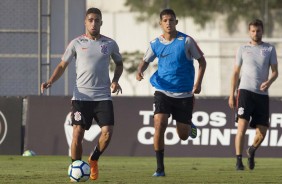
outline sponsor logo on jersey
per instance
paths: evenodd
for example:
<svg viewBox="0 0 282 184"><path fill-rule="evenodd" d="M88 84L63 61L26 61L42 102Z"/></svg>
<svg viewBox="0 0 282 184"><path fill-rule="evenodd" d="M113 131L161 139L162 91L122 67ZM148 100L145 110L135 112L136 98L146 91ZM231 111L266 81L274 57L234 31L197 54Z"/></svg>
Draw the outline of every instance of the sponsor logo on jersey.
<svg viewBox="0 0 282 184"><path fill-rule="evenodd" d="M81 37L80 42L84 43L88 42L88 39L82 38Z"/></svg>
<svg viewBox="0 0 282 184"><path fill-rule="evenodd" d="M168 57L166 56L170 55L170 53L168 54L163 54L165 55L161 54L160 56L161 58Z"/></svg>

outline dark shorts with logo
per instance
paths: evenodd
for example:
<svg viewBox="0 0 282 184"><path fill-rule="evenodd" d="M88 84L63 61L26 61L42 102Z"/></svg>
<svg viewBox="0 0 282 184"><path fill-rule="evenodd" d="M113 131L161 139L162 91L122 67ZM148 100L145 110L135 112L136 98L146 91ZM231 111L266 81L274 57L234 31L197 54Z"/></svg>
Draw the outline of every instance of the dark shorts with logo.
<svg viewBox="0 0 282 184"><path fill-rule="evenodd" d="M241 89L238 92L238 103L237 108L238 106L237 113L238 117L250 121L250 127L255 128L256 128L256 125L261 125L269 127L269 96L267 95L263 95L252 92L247 90Z"/></svg>
<svg viewBox="0 0 282 184"><path fill-rule="evenodd" d="M160 113L172 115L172 118L178 122L184 123L187 124L191 124L192 115L194 103L194 95L193 97L181 98L176 98L170 97L158 91L157 90L154 94L154 114L158 114Z"/></svg>
<svg viewBox="0 0 282 184"><path fill-rule="evenodd" d="M95 120L100 127L106 126L109 125L114 125L114 117L113 104L111 100L99 101L84 101L72 100L72 124L79 125L80 125L87 130L91 127L93 120Z"/></svg>

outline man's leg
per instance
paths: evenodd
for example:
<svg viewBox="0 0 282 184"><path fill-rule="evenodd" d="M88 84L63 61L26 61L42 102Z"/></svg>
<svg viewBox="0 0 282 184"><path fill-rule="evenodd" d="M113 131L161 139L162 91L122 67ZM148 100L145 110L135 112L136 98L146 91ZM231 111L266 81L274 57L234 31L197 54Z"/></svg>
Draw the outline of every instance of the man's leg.
<svg viewBox="0 0 282 184"><path fill-rule="evenodd" d="M179 122L178 121L176 125L177 127L177 131L178 135L181 140L187 140L190 134L189 132L191 132L191 125L186 124Z"/></svg>
<svg viewBox="0 0 282 184"><path fill-rule="evenodd" d="M257 125L256 128L256 134L254 140L253 145L247 149L248 161L248 165L249 169L253 170L255 166L255 160L254 162L255 152L259 146L260 146L264 139L268 128L267 126Z"/></svg>
<svg viewBox="0 0 282 184"><path fill-rule="evenodd" d="M237 170L244 170L244 167L242 161L242 153L244 145L244 137L247 129L248 123L248 121L244 119L240 118L238 120L237 126L238 125L237 129L237 133L235 139L235 147L237 160L236 167Z"/></svg>
<svg viewBox="0 0 282 184"><path fill-rule="evenodd" d="M155 129L154 138L154 149L156 153L157 167L157 169L153 176L165 176L164 169L164 134L167 127L169 114L155 114L154 117L154 125Z"/></svg>
<svg viewBox="0 0 282 184"><path fill-rule="evenodd" d="M82 150L83 152L82 146L82 142L84 135L85 129L84 129L79 125L73 125L73 136L71 146L71 157L72 161L79 160L81 160L82 156Z"/></svg>
<svg viewBox="0 0 282 184"><path fill-rule="evenodd" d="M101 129L101 135L100 135L98 144L95 148L93 153L92 154L89 158L88 160L90 164L91 168L91 172L90 179L95 180L98 178L99 171L98 170L98 161L101 154L105 151L109 144L113 133L113 127L115 126L103 126Z"/></svg>

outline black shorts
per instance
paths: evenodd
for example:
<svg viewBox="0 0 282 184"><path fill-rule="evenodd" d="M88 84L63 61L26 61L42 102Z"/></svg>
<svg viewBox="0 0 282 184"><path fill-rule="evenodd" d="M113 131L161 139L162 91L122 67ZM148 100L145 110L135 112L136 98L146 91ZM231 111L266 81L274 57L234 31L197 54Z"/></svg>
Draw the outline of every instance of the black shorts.
<svg viewBox="0 0 282 184"><path fill-rule="evenodd" d="M172 115L172 118L178 122L184 123L187 124L191 124L192 115L194 102L194 95L193 97L181 98L176 98L170 97L158 91L157 90L154 94L154 114L162 113Z"/></svg>
<svg viewBox="0 0 282 184"><path fill-rule="evenodd" d="M263 95L252 92L247 90L241 89L238 92L238 98L237 113L239 118L242 118L248 121L250 121L250 127L255 128L256 128L256 125L261 125L269 127L269 96L267 95Z"/></svg>
<svg viewBox="0 0 282 184"><path fill-rule="evenodd" d="M102 127L108 125L114 125L114 117L113 104L111 100L101 101L83 101L73 100L72 103L72 124L79 125L81 125L84 129L88 130L91 126L94 119L100 127Z"/></svg>

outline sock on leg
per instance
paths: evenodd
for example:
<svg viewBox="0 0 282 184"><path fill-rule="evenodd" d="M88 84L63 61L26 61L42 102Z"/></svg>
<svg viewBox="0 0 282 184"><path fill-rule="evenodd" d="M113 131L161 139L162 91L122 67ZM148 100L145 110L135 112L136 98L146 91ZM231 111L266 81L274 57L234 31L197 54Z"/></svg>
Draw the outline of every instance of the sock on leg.
<svg viewBox="0 0 282 184"><path fill-rule="evenodd" d="M241 155L236 155L237 160L237 164L235 165L242 165L242 155L240 154Z"/></svg>
<svg viewBox="0 0 282 184"><path fill-rule="evenodd" d="M77 160L81 160L81 158L77 159L71 159L72 161L73 162Z"/></svg>
<svg viewBox="0 0 282 184"><path fill-rule="evenodd" d="M242 160L242 155L240 154L241 155L236 155L237 159L238 160Z"/></svg>
<svg viewBox="0 0 282 184"><path fill-rule="evenodd" d="M249 147L249 152L252 156L254 154L257 148L252 145L253 146Z"/></svg>
<svg viewBox="0 0 282 184"><path fill-rule="evenodd" d="M156 152L157 166L157 172L163 172L164 170L164 150L159 150L157 151Z"/></svg>
<svg viewBox="0 0 282 184"><path fill-rule="evenodd" d="M91 156L91 160L98 160L100 156L102 153L98 148L97 146L96 146L92 155Z"/></svg>

